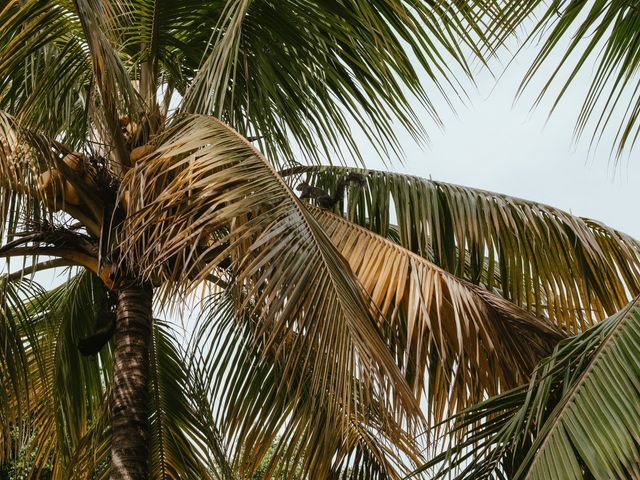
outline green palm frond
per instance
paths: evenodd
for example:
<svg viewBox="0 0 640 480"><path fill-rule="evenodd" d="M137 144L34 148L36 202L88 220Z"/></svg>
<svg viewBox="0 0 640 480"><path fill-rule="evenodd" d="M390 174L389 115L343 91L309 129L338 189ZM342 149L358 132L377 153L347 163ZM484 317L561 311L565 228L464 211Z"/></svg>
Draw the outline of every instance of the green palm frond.
<svg viewBox="0 0 640 480"><path fill-rule="evenodd" d="M46 467L56 479L105 479L109 477L110 431L108 396L112 364L111 349L107 345L94 359L81 356L77 348L78 339L92 332L95 314L104 289L94 275L84 272L48 292L27 280L3 283L3 306L2 339L4 347L0 359L0 417L3 421L0 439L0 464L12 460L24 475L34 475ZM151 378L149 389L150 447L151 478L166 479L191 478L210 479L205 460L198 453L212 446L212 440L206 436L207 425L198 417L189 394L191 381L184 355L178 348L178 341L163 322L155 321L150 364ZM22 466L17 460L20 455L30 460Z"/></svg>
<svg viewBox="0 0 640 480"><path fill-rule="evenodd" d="M12 429L22 421L22 412L28 410L30 404L36 401L31 390L29 375L29 348L24 342L24 333L20 329L21 319L28 315L28 308L24 303L24 299L42 294L42 288L30 281L8 282L3 278L0 285L0 305L1 309L0 324L0 397L0 418L2 422L0 432L0 463L6 463L7 459L16 454L26 441L26 435L18 435L14 444Z"/></svg>
<svg viewBox="0 0 640 480"><path fill-rule="evenodd" d="M229 447L220 429L220 423L226 421L215 413L220 412L219 405L215 404L213 399L219 398L212 383L213 373L218 366L211 364L211 354L212 342L208 341L200 346L199 340L204 339L211 330L207 321L202 313L203 322L191 332L189 345L183 353L188 377L187 386L187 394L192 403L195 414L193 418L199 422L199 431L204 439L203 445L197 445L205 458L205 463L214 478L222 480L235 480L236 476L232 464L233 448ZM206 309L207 314L213 310Z"/></svg>
<svg viewBox="0 0 640 480"><path fill-rule="evenodd" d="M262 0L235 0L219 4L216 11L210 13L211 23L207 25L211 38L203 60L185 94L183 109L190 112L216 115L247 136L258 136L261 146L270 158L293 160L293 153L290 137L294 139L306 157L317 160L320 154L339 154L345 147L357 154L359 149L352 137L350 123L355 123L380 152L399 151L395 128L400 124L417 138L424 136L424 131L411 106L411 97L417 97L437 120L437 114L414 66L421 66L437 92L442 94L444 85L460 90L450 63L469 75L469 70L462 48L482 58L482 51L476 45L488 44L491 31L483 21L496 15L497 3L489 1L437 2L417 2L401 0L360 1L282 1L277 4ZM195 39L201 47L203 35L196 33Z"/></svg>
<svg viewBox="0 0 640 480"><path fill-rule="evenodd" d="M96 303L102 293L94 277L85 273L74 277L62 285L50 291L41 290L20 298L21 306L11 310L16 319L11 326L13 332L21 338L24 350L22 369L27 391L20 395L9 396L3 404L3 417L15 419L12 426L2 432L16 434L23 440L15 446L14 456L22 451L27 458L34 457L29 476L48 464L57 478L85 478L92 466L69 471L68 467L82 445L88 449L85 459L92 459L93 448L98 448L99 443L85 443L84 438L95 430L95 425L105 425L106 385L110 368L110 354L107 348L100 355L99 361L87 361L79 353L76 346L78 339L92 331ZM12 376L2 375L2 388L6 392L14 382ZM3 358L2 370L11 360Z"/></svg>
<svg viewBox="0 0 640 480"><path fill-rule="evenodd" d="M246 136L255 137L270 158L292 161L299 146L310 160L347 150L358 155L358 147L352 136L352 123L383 153L400 150L394 125L401 125L418 139L426 135L413 107L415 97L439 123L431 91L445 97L445 87L461 96L460 72L470 76L469 55L483 62L495 33L489 22L500 13L498 2L491 0L470 0L462 2L416 2L407 0L282 2L277 5L264 0L217 2L168 2L164 0L128 0L124 2L15 0L3 3L0 16L3 25L10 25L0 37L0 104L6 100L5 110L40 126L76 148L98 132L95 144L108 143L117 163L127 164L125 147L117 125L118 116L128 114L155 124L148 131L145 126L137 139L145 141L163 121L156 110L159 91L178 92L184 100L182 111L217 115ZM421 82L419 69L425 70L431 89ZM162 106L165 114L170 94Z"/></svg>
<svg viewBox="0 0 640 480"><path fill-rule="evenodd" d="M210 40L222 8L222 2L204 2L200 0L185 0L178 3L166 0L132 0L121 3L126 13L119 25L118 35L125 40L123 47L124 52L135 62L148 64L151 75L150 81L157 85L149 85L149 91L163 83L181 94L185 93L188 83L193 77Z"/></svg>
<svg viewBox="0 0 640 480"><path fill-rule="evenodd" d="M0 20L5 27L0 36L0 101L0 108L15 116L24 128L38 129L39 133L77 147L85 144L98 130L106 141L113 132L118 133L117 112L127 113L140 110L129 74L120 58L118 39L113 36L115 14L106 2L91 2L80 0L74 4L67 2L30 0L25 2L11 1L5 2L0 10Z"/></svg>
<svg viewBox="0 0 640 480"><path fill-rule="evenodd" d="M495 36L503 41L521 24L525 24L529 17L534 17L533 26L528 35L527 44L538 44L538 54L526 75L520 88L520 92L544 72L546 81L537 99L539 103L555 85L560 86L553 106L553 110L575 83L576 78L587 69L591 70L590 87L578 115L575 131L578 136L588 129L593 129L592 143L598 142L611 123L617 123L611 152L618 156L635 145L639 130L638 115L640 108L640 93L636 67L640 58L640 21L637 4L624 0L584 2L580 0L543 2L539 0L505 2L502 13L495 18L501 27ZM561 54L559 62L552 57L557 54ZM547 68L550 64L554 67L550 75Z"/></svg>
<svg viewBox="0 0 640 480"><path fill-rule="evenodd" d="M96 104L93 114L94 123L101 131L102 141L107 142L111 146L116 165L129 165L129 153L119 121L119 116L125 113L136 113L139 117L140 111L144 112L138 95L131 82L132 76L121 60L118 38L108 34L118 29L115 14L109 7L109 3L92 0L74 0L75 13L82 28L83 35L90 55L93 76L91 80L95 82L101 103Z"/></svg>
<svg viewBox="0 0 640 480"><path fill-rule="evenodd" d="M259 152L229 127L213 117L188 116L167 133L155 150L126 175L121 187L122 196L128 195L130 211L118 234L119 246L127 265L140 267L135 274L159 284L169 282L165 295L175 293L176 282L205 280L215 269L225 264L234 275L228 279L238 290L237 313L252 312L260 318L253 333L259 338L264 337L268 350L277 359L290 358L283 364L282 379L291 384L299 366L304 363L311 377L308 393L319 403L325 402L332 418L367 412L367 405L380 402L389 406L390 411L381 414L405 419L409 429L421 418L415 399L388 350L379 328L378 314L344 260L318 223ZM302 396L301 385L289 384Z"/></svg>
<svg viewBox="0 0 640 480"><path fill-rule="evenodd" d="M640 400L640 308L637 298L620 312L583 334L560 344L554 353L539 366L530 384L475 406L459 416L458 421L461 426L474 426L465 441L454 446L426 466L433 467L442 462L443 468L437 478L509 478L546 479L550 478L577 479L626 479L639 477L640 451L638 444L640 433L638 420Z"/></svg>
<svg viewBox="0 0 640 480"><path fill-rule="evenodd" d="M363 185L349 188L346 202L338 209L346 218L396 242L458 276L484 286L539 317L547 317L569 334L576 334L623 308L633 296L640 293L640 245L636 240L597 221L574 216L554 207L496 193L395 173L339 167L301 167L283 172L292 186L303 179L330 192L335 191L337 180L348 173L357 173L365 179Z"/></svg>
<svg viewBox="0 0 640 480"><path fill-rule="evenodd" d="M150 477L161 480L194 478L205 480L212 478L205 466L205 462L201 456L211 443L211 438L202 433L203 422L193 404L190 392L189 364L185 362L185 355L178 349L179 341L172 332L172 326L156 319L154 324L152 349L150 363L151 377L149 394L150 398Z"/></svg>
<svg viewBox="0 0 640 480"><path fill-rule="evenodd" d="M3 27L0 37L0 89L0 109L11 113L19 119L24 128L37 128L49 138L57 137L70 144L84 142L87 133L86 118L81 100L86 103L91 77L91 65L85 47L79 37L79 25L70 14L68 5L45 2L28 1L24 2L5 2L0 10L0 23Z"/></svg>

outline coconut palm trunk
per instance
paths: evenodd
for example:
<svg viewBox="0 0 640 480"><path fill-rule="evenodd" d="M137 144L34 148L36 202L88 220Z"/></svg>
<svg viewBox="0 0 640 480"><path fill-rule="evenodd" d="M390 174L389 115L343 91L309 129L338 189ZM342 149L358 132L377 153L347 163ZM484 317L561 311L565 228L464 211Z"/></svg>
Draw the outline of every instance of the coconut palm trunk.
<svg viewBox="0 0 640 480"><path fill-rule="evenodd" d="M124 287L118 292L115 343L115 358L111 399L111 417L112 433L111 456L111 480L135 480L148 478L149 443L147 401L149 351L151 335L152 313L152 288L148 285L133 285Z"/></svg>

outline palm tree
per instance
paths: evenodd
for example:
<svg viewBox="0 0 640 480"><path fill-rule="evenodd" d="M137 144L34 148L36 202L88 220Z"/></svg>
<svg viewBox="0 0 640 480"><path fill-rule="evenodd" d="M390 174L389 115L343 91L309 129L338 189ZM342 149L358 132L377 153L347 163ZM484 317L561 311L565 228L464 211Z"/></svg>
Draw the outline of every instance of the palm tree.
<svg viewBox="0 0 640 480"><path fill-rule="evenodd" d="M55 478L237 478L256 472L269 449L276 448L266 473L324 478L398 478L423 460L415 434L479 400L528 381L533 367L563 338L619 310L640 289L638 243L614 230L548 207L500 195L381 172L316 166L321 157L359 152L348 127L354 120L383 154L398 151L393 126L398 122L417 137L424 135L406 94L432 105L406 50L410 50L436 87L459 89L447 65L452 60L469 73L460 44L480 58L495 39L484 32L485 21L500 12L494 2L478 1L426 4L400 0L332 2L260 1L192 2L4 1L0 9L0 148L2 257L26 259L20 269L3 279L0 369L0 464L21 454L35 477L46 467ZM292 190L303 173L310 184L332 190L349 172L362 178L333 213L302 203ZM202 287L206 295L203 314L188 348L181 348L179 334L153 314L179 311L187 298ZM46 291L28 276L59 267L71 267L69 279ZM295 163L297 149L311 166Z"/></svg>
<svg viewBox="0 0 640 480"><path fill-rule="evenodd" d="M472 36L487 5L482 2L444 6L415 5L406 1L279 3L239 0L224 2L82 1L5 1L0 9L1 92L2 256L32 259L23 271L9 277L4 291L8 345L3 353L3 457L27 445L38 452L37 468L52 458L55 476L86 475L102 462L109 442L111 478L147 478L151 430L172 441L158 446L159 471L166 476L179 463L183 477L206 476L194 453L178 447L196 422L163 411L155 338L167 338L153 321L152 310L179 305L184 295L206 281L232 295L236 317L252 317L262 326L251 333L281 368L281 387L292 384L301 367L312 373L306 394L326 408L327 426L316 425L308 432L338 434L350 423L374 419L395 439L401 423L414 424L420 415L414 396L386 347L371 302L311 213L305 210L272 168L292 162L295 144L311 159L338 151L342 144L357 154L347 121L352 117L383 152L397 149L392 126L397 121L418 137L423 134L406 92L431 105L406 51L408 46L439 89L447 79L447 60L469 71L459 49L461 41L477 52ZM22 276L60 266L82 267L81 273L59 289L46 292ZM114 354L100 350L97 365L85 365L72 347L97 315L99 330L79 342L84 353L95 353L115 328ZM323 472L317 456L310 456L308 471ZM321 318L312 338L306 330L310 318ZM282 352L285 342L295 342L291 359ZM270 162L244 139L253 138ZM79 328L77 316L84 312L89 321ZM149 395L156 401L154 412L148 413ZM189 415L188 401L175 402ZM174 382L188 375L178 369ZM287 260L290 269L273 267ZM325 362L330 368L307 368ZM170 432L167 417L176 419ZM167 346L167 357L178 358Z"/></svg>
<svg viewBox="0 0 640 480"><path fill-rule="evenodd" d="M415 473L428 470L432 478L532 478L604 478L640 478L640 450L638 446L640 410L640 329L637 296L622 309L591 328L583 327L575 331L577 335L561 342L551 355L538 365L528 383L465 409L450 419L457 425L448 445ZM514 28L534 12L539 14L528 40L541 36L541 47L521 86L523 90L570 35L569 46L538 98L539 102L568 71L554 104L554 109L583 68L595 60L593 81L578 116L575 134L580 135L589 127L593 129L592 143L597 143L615 118L620 118L611 152L618 157L635 146L638 135L639 82L635 73L639 52L638 7L630 2L555 2L543 7L540 2L514 2L503 10L503 22Z"/></svg>

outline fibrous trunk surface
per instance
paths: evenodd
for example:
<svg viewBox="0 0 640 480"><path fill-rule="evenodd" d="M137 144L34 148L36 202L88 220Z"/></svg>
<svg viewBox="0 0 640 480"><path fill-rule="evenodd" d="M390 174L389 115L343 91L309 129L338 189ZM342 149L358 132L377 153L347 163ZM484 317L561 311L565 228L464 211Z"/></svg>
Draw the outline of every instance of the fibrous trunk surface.
<svg viewBox="0 0 640 480"><path fill-rule="evenodd" d="M117 316L115 339L115 359L111 401L112 448L111 469L111 480L146 480L148 476L148 445L149 441L147 403L147 393L149 350L151 337L152 315L152 288L146 285L126 286L118 291Z"/></svg>

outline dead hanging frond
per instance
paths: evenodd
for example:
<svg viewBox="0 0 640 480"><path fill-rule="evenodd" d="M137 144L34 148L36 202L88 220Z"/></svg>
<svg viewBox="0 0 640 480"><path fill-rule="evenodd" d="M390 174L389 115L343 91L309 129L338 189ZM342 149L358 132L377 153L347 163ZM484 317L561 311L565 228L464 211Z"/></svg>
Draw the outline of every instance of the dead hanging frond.
<svg viewBox="0 0 640 480"><path fill-rule="evenodd" d="M278 360L285 358L279 389L292 389L302 395L302 385L294 382L298 365L305 365L311 378L304 393L329 409L329 418L348 418L351 411L366 415L369 406L378 401L389 407L384 415L404 421L410 430L421 417L416 400L397 367L381 334L377 312L322 227L257 150L229 127L213 117L186 116L165 135L154 152L139 161L125 177L121 188L129 197L129 212L118 233L121 266L158 283L171 284L186 280L204 280L221 261L228 261L235 287L239 290L237 314L249 311L259 318L254 334Z"/></svg>

